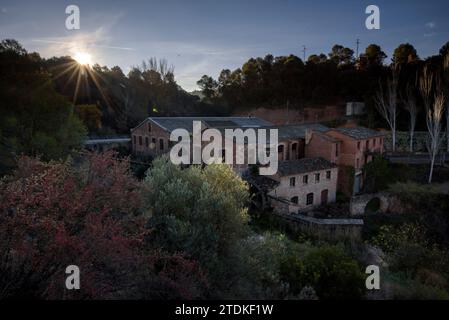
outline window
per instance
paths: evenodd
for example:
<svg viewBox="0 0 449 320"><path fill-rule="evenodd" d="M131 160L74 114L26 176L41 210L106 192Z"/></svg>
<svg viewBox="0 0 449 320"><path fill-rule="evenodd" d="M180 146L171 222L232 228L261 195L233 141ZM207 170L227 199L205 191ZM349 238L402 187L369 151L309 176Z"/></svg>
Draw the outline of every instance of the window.
<svg viewBox="0 0 449 320"><path fill-rule="evenodd" d="M369 147L369 140L366 140L366 148L368 151Z"/></svg>
<svg viewBox="0 0 449 320"><path fill-rule="evenodd" d="M284 149L284 146L283 145L279 145L278 148L278 153L283 153Z"/></svg>
<svg viewBox="0 0 449 320"><path fill-rule="evenodd" d="M142 136L139 136L139 145L142 145Z"/></svg>
<svg viewBox="0 0 449 320"><path fill-rule="evenodd" d="M161 139L159 139L159 144L160 150L164 150L164 141L161 137Z"/></svg>
<svg viewBox="0 0 449 320"><path fill-rule="evenodd" d="M315 176L315 181L317 184L320 180L320 173L316 173Z"/></svg>
<svg viewBox="0 0 449 320"><path fill-rule="evenodd" d="M291 177L293 178L290 178L290 187L294 187L296 183L296 181L295 177Z"/></svg>
<svg viewBox="0 0 449 320"><path fill-rule="evenodd" d="M360 162L358 158L356 161L356 168L360 168L359 167Z"/></svg>
<svg viewBox="0 0 449 320"><path fill-rule="evenodd" d="M149 138L147 137L145 137L145 144L148 149L149 146Z"/></svg>
<svg viewBox="0 0 449 320"><path fill-rule="evenodd" d="M331 179L331 171L329 170L330 171L326 171L326 179L329 180Z"/></svg>
<svg viewBox="0 0 449 320"><path fill-rule="evenodd" d="M155 146L156 144L156 138L152 138L152 142Z"/></svg>
<svg viewBox="0 0 449 320"><path fill-rule="evenodd" d="M313 193L309 193L308 195L307 193L306 204L307 205L313 205L314 198L314 194Z"/></svg>
<svg viewBox="0 0 449 320"><path fill-rule="evenodd" d="M137 136L133 135L133 142L135 146L136 144L136 137Z"/></svg>
<svg viewBox="0 0 449 320"><path fill-rule="evenodd" d="M292 197L290 201L295 204L298 204L298 200L299 200L297 196L293 197Z"/></svg>
<svg viewBox="0 0 449 320"><path fill-rule="evenodd" d="M360 149L361 144L359 140L357 143L357 149L360 150Z"/></svg>
<svg viewBox="0 0 449 320"><path fill-rule="evenodd" d="M376 139L377 141L376 137L374 140L373 138L373 147L377 146L376 145Z"/></svg>
<svg viewBox="0 0 449 320"><path fill-rule="evenodd" d="M303 182L304 184L308 184L308 175L304 175L303 178Z"/></svg>
<svg viewBox="0 0 449 320"><path fill-rule="evenodd" d="M151 132L152 131L152 127L150 123L148 123L148 131Z"/></svg>
<svg viewBox="0 0 449 320"><path fill-rule="evenodd" d="M338 157L339 155L339 145L337 144L335 144L335 156Z"/></svg>
<svg viewBox="0 0 449 320"><path fill-rule="evenodd" d="M292 146L292 151L296 151L297 149L297 143L293 143Z"/></svg>

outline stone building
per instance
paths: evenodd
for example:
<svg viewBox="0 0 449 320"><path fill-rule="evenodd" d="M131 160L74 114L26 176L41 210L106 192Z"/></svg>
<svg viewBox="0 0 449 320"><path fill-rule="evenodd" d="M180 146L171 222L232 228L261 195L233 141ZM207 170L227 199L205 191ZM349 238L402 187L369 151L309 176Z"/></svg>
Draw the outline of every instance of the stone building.
<svg viewBox="0 0 449 320"><path fill-rule="evenodd" d="M201 128L214 128L223 132L226 128L234 129L239 128L243 130L250 128L277 129L279 141L278 150L278 161L283 162L291 162L289 166L301 165L297 160L322 158L331 164L339 167L338 174L338 190L349 196L359 193L363 186L364 179L362 169L365 164L371 162L375 154L382 154L384 149L384 133L362 127L344 128L329 128L318 123L289 125L275 125L265 120L255 117L154 117L148 118L131 131L132 150L135 155L155 157L169 152L173 144L169 139L171 131L180 128L186 129L191 135L193 130L193 121L201 121ZM234 165L234 169L241 174L247 169L247 165Z"/></svg>
<svg viewBox="0 0 449 320"><path fill-rule="evenodd" d="M314 208L314 207L334 202L336 198L338 171L338 166L322 158L303 158L298 160L284 161L279 163L278 174L269 177L276 182L271 185L271 189L267 193L270 199L271 205L277 212L284 213L293 213L304 212Z"/></svg>
<svg viewBox="0 0 449 320"><path fill-rule="evenodd" d="M239 128L243 129L250 128L255 128L271 126L271 123L255 117L151 117L146 119L133 129L131 129L132 149L133 154L140 156L149 156L153 157L168 153L173 145L169 139L172 131L176 129L186 129L191 135L193 132L193 121L200 121L202 129L213 128L217 129L234 128Z"/></svg>

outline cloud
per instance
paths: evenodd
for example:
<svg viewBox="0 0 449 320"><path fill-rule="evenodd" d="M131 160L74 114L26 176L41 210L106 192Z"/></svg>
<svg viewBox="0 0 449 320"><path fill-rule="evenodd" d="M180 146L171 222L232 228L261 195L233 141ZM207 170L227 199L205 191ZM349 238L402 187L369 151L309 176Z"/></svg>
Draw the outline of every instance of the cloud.
<svg viewBox="0 0 449 320"><path fill-rule="evenodd" d="M432 21L429 22L425 24L426 28L433 29L436 27L436 23Z"/></svg>

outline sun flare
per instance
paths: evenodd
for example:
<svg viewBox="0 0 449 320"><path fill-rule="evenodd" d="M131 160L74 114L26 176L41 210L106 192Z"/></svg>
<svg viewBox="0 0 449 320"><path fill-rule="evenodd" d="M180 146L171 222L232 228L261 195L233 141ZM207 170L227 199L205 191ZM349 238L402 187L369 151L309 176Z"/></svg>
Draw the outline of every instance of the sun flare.
<svg viewBox="0 0 449 320"><path fill-rule="evenodd" d="M75 60L81 65L91 65L92 61L92 58L90 54L86 52L77 52L74 57Z"/></svg>

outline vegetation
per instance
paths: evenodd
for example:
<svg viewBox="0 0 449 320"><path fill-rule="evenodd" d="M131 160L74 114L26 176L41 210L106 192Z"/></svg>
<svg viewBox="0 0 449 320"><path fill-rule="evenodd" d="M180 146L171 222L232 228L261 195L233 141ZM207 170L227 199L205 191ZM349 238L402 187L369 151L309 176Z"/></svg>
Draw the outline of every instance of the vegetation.
<svg viewBox="0 0 449 320"><path fill-rule="evenodd" d="M215 165L202 169L198 167L182 170L163 158L157 159L142 183L130 175L128 159L116 160L112 152L91 154L84 160L43 162L35 158L20 157L17 171L0 182L0 253L3 258L0 264L2 298L103 299L130 298L160 299L201 298L261 298L284 299L314 298L327 299L364 297L362 268L339 247L294 241L275 231L257 234L249 228L246 208L248 193L246 184L226 165ZM65 267L71 264L79 265L83 277L83 290L67 292L63 289Z"/></svg>
<svg viewBox="0 0 449 320"><path fill-rule="evenodd" d="M413 83L408 80L429 71L445 85L447 81L448 60L443 64L448 45L443 46L439 55L422 61L411 44L402 44L394 51L393 64L397 69L384 65L386 55L378 45L371 44L357 60L352 50L340 45L333 46L329 54L311 55L306 62L293 55L250 59L237 70L223 70L217 80L205 75L198 81L203 98L188 94L176 84L173 68L163 60L150 59L124 75L119 67L66 67L75 63L69 56L43 59L36 53L29 53L12 39L0 42L0 176L0 275L0 298L85 299L177 299L222 298L245 299L362 299L367 297L364 287L364 267L367 261L354 250L366 251L366 245L382 250L386 263L385 280L389 287L389 298L448 298L449 284L449 203L446 195L431 187L408 182L427 180L428 168L421 166L391 165L380 157L364 167L367 176L366 191L388 190L402 205L399 212L365 217L364 244L354 249L347 243L332 244L288 233L264 215L250 216L247 210L249 199L248 186L225 164L180 169L165 158L156 159L150 168L136 164L133 169L142 181L137 180L131 173L129 160L111 152L78 157L75 152L87 135L104 135L126 132L149 115L225 115L257 106L301 108L306 105L333 103L349 100L365 100L368 107L368 116L362 120L372 127L390 125L393 131L410 129L410 140L414 139L414 130L428 129L436 137L442 133L443 95L433 98L440 90L425 76ZM83 273L83 290L69 293L62 288L65 266L77 264ZM382 99L378 96L378 104L395 110L384 120L376 111L374 97L381 83L393 75L392 70L398 71ZM435 168L433 180L446 179L444 168ZM406 117L396 116L404 105L409 112ZM346 210L345 203L326 210ZM429 151L438 150L439 141L435 141ZM80 78L84 85L77 85L73 78ZM341 169L353 174L353 167ZM428 117L419 117L424 109Z"/></svg>
<svg viewBox="0 0 449 320"><path fill-rule="evenodd" d="M14 168L16 155L25 154L36 156L41 155L43 160L58 159L64 157L74 148L78 147L87 134L84 125L73 113L72 107L67 99L55 90L50 73L42 67L44 61L35 53L28 54L16 41L6 40L0 43L0 176Z"/></svg>

